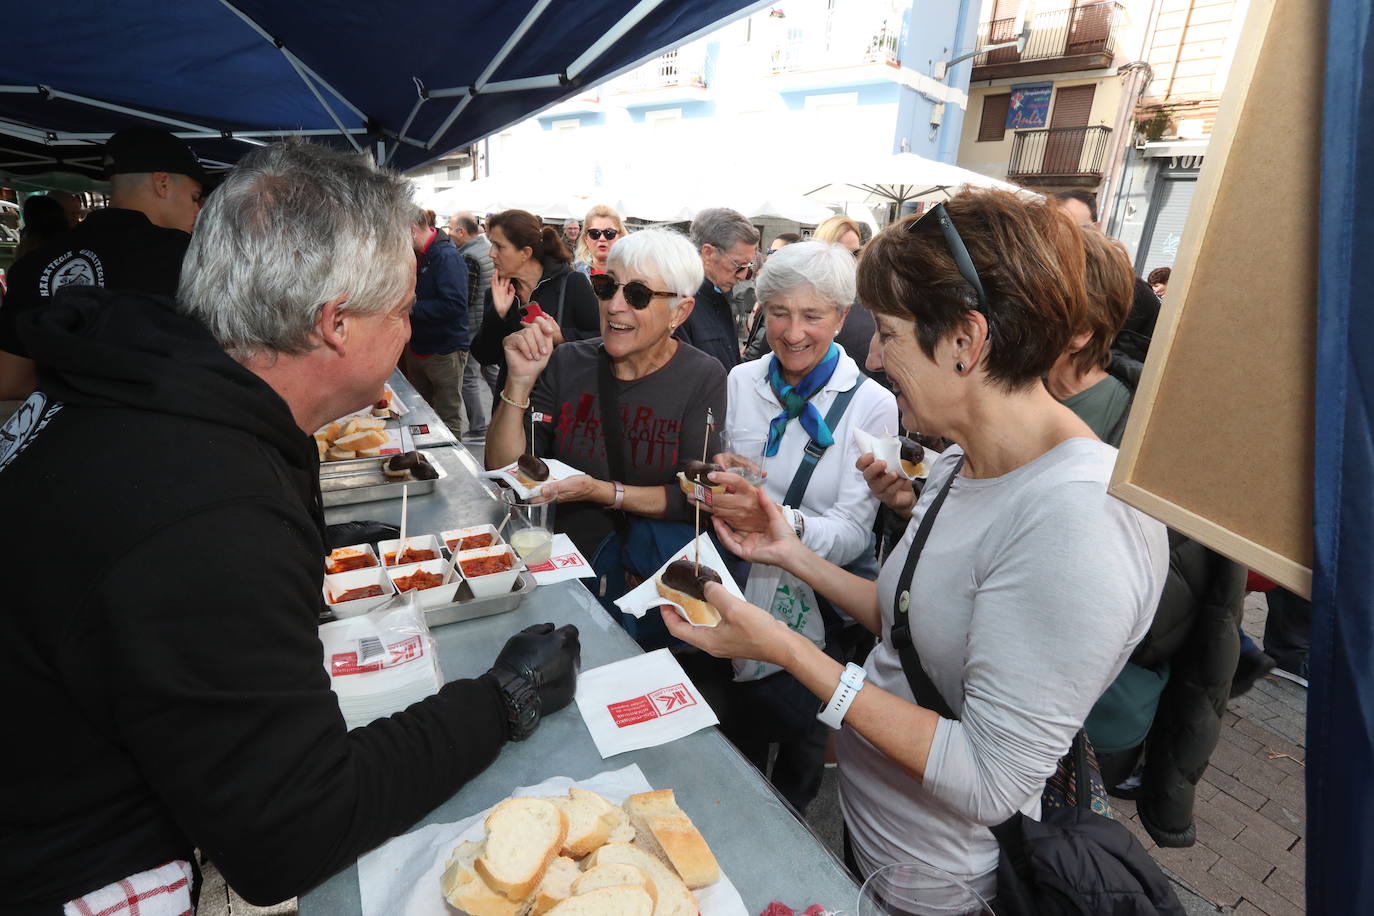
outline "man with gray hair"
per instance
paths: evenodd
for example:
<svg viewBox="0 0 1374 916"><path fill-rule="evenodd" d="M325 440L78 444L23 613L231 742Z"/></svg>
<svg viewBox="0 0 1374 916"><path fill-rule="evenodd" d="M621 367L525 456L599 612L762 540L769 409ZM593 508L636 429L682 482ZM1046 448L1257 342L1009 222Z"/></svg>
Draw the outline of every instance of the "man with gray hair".
<svg viewBox="0 0 1374 916"><path fill-rule="evenodd" d="M569 218L563 225L563 239L570 252L576 253L576 248L578 240L581 234L581 224L576 218Z"/></svg>
<svg viewBox="0 0 1374 916"><path fill-rule="evenodd" d="M696 308L676 333L677 337L716 358L728 371L740 362L740 346L733 309L728 295L737 283L751 277L760 236L757 230L742 214L728 208L714 208L698 212L692 223L690 236L702 259L705 278L696 296Z"/></svg>
<svg viewBox="0 0 1374 916"><path fill-rule="evenodd" d="M323 521L313 429L376 401L407 340L415 280L409 183L358 156L292 141L255 149L231 172L205 208L188 251L176 300L77 286L20 320L39 372L38 389L0 431L0 502L22 523L0 533L0 569L9 585L0 613L0 693L10 697L8 725L24 736L25 752L0 755L0 785L19 789L7 795L0 872L7 905L25 912L96 912L126 899L128 886L169 912L191 912L194 848L206 851L233 888L254 904L269 904L299 894L411 825L493 761L506 741L520 739L574 696L577 631L544 623L513 635L487 674L453 682L401 712L349 731L331 688L318 631L327 531Z"/></svg>

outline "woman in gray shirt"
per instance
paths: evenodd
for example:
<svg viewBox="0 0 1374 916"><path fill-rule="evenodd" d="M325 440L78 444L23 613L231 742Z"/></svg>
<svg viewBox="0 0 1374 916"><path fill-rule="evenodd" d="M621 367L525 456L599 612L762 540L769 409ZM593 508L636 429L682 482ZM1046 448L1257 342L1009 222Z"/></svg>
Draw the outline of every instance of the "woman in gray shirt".
<svg viewBox="0 0 1374 916"><path fill-rule="evenodd" d="M766 659L783 667L827 703L829 720L844 719L839 739L841 798L855 862L864 875L887 863L920 859L995 895L996 843L988 829L1019 811L1039 817L1041 791L1093 705L1147 629L1167 570L1165 527L1106 494L1115 451L1047 393L1040 380L1084 321L1084 246L1077 228L1054 207L998 192L968 191L923 216L888 228L869 244L858 267L859 298L875 312L877 335L869 366L889 373L905 427L948 438L957 444L936 461L909 528L875 583L849 574L804 549L777 507L760 495L771 528L761 533L736 532L717 520L716 529L727 546L750 562L774 564L798 576L883 639L862 670L849 671L762 611L708 585L705 595L724 616L714 629L695 628L666 615L671 633L715 655ZM908 592L911 634L926 671L958 719L948 719L916 704L889 634L897 592ZM956 475L910 582L899 582L918 522L950 476Z"/></svg>

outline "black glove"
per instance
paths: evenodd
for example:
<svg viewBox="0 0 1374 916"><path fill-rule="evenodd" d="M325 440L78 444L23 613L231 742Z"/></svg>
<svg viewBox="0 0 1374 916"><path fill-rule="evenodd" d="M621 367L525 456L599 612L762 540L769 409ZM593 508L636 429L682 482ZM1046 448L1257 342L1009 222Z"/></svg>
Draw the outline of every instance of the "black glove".
<svg viewBox="0 0 1374 916"><path fill-rule="evenodd" d="M555 629L553 622L529 626L511 637L500 652L493 666L494 672L500 669L525 675L536 689L540 700L541 714L545 715L560 710L571 702L575 693L577 672L580 666L580 642L577 628L570 624Z"/></svg>
<svg viewBox="0 0 1374 916"><path fill-rule="evenodd" d="M400 534L399 527L382 522L367 520L359 520L327 525L325 533L325 541L326 549L331 551L338 548L366 543L375 544L381 540L399 539Z"/></svg>

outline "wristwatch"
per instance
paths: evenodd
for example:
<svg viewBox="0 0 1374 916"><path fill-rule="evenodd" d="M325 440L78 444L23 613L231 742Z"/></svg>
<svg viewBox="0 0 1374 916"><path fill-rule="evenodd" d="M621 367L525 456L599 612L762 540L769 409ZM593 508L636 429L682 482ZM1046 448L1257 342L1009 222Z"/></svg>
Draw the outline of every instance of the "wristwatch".
<svg viewBox="0 0 1374 916"><path fill-rule="evenodd" d="M838 729L848 708L857 694L863 686L866 678L865 668L850 662L841 674L839 683L828 704L817 716L820 721L832 729Z"/></svg>
<svg viewBox="0 0 1374 916"><path fill-rule="evenodd" d="M529 737L537 727L541 714L541 703L537 689L535 675L527 666L518 671L502 664L490 670L501 693L507 708L508 736L510 741L521 741Z"/></svg>
<svg viewBox="0 0 1374 916"><path fill-rule="evenodd" d="M805 529L805 518L802 512L798 509L790 507L784 507L787 509L791 526L799 540L804 537Z"/></svg>

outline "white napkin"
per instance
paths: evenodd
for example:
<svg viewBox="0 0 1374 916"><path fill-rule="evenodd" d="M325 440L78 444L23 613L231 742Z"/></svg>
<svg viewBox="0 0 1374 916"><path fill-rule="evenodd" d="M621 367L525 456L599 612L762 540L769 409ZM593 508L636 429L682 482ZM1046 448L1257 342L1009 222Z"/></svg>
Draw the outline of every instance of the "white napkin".
<svg viewBox="0 0 1374 916"><path fill-rule="evenodd" d="M655 574L614 602L621 610L641 619L647 611L665 605L676 608L682 616L690 622L685 610L678 604L662 597L657 590L657 581L668 565L679 559L693 560L696 556L694 542L700 541L700 562L720 574L723 586L733 595L745 601L744 595L729 573L711 538L703 531L693 542L689 542L666 561Z"/></svg>
<svg viewBox="0 0 1374 916"><path fill-rule="evenodd" d="M507 483L524 499L528 499L541 488L542 483L532 488L526 486L520 482L516 474L518 462L513 462L507 466L496 470L490 470L483 472L482 477L501 480ZM556 459L549 458L544 460L549 470L549 476L546 482L563 479L584 473Z"/></svg>
<svg viewBox="0 0 1374 916"><path fill-rule="evenodd" d="M417 609L407 602L387 609L320 625L319 634L324 650L325 667L348 729L356 728L406 707L437 692L445 682L433 639Z"/></svg>
<svg viewBox="0 0 1374 916"><path fill-rule="evenodd" d="M621 753L668 743L718 723L718 719L667 648L581 672L578 679L576 701L584 722L601 756L605 758Z"/></svg>
<svg viewBox="0 0 1374 916"><path fill-rule="evenodd" d="M555 535L552 542L550 559L543 563L526 566L527 571L531 573L539 585L545 585L576 578L595 578L596 574L593 570L589 561L583 556L570 539L568 535L560 533Z"/></svg>
<svg viewBox="0 0 1374 916"><path fill-rule="evenodd" d="M440 879L451 851L463 841L479 841L485 836L484 823L486 810L456 823L432 824L393 839L358 860L358 879L363 916L452 916L456 911L447 904L440 890ZM545 796L565 794L571 785L598 793L618 805L629 795L653 789L636 764L618 770L607 771L578 782L559 775L537 785L515 788L512 796ZM723 870L718 882L694 892L702 916L749 916L742 899ZM678 799L686 802L689 816L694 802L692 798Z"/></svg>
<svg viewBox="0 0 1374 916"><path fill-rule="evenodd" d="M873 453L875 459L885 461L887 471L894 473L905 479L913 479L905 470L900 460L901 450L900 442L897 436L876 437L866 431L856 427L853 431L853 438L861 454Z"/></svg>

